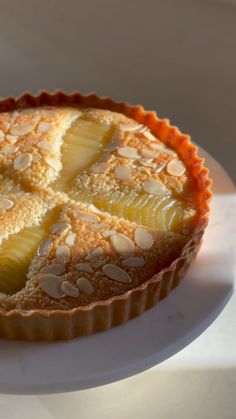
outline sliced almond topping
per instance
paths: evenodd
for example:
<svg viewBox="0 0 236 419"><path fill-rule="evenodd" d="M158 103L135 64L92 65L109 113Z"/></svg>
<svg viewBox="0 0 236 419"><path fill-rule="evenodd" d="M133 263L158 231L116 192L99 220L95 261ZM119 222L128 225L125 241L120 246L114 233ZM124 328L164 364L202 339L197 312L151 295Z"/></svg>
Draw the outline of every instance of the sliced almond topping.
<svg viewBox="0 0 236 419"><path fill-rule="evenodd" d="M1 151L1 154L7 155L13 153L15 153L18 149L18 147L10 146L11 145L6 145L1 149L0 153Z"/></svg>
<svg viewBox="0 0 236 419"><path fill-rule="evenodd" d="M40 133L46 133L54 126L50 123L46 122L41 121L43 122L40 122L37 128L37 132Z"/></svg>
<svg viewBox="0 0 236 419"><path fill-rule="evenodd" d="M144 133L144 136L150 141L156 141L156 137L148 130L147 129Z"/></svg>
<svg viewBox="0 0 236 419"><path fill-rule="evenodd" d="M100 217L99 216L95 214L91 214L84 211L78 211L78 216L79 220L87 222L90 222L95 223L100 221Z"/></svg>
<svg viewBox="0 0 236 419"><path fill-rule="evenodd" d="M8 134L6 135L6 139L11 145L12 143L12 145L16 143L18 139L18 137L13 135Z"/></svg>
<svg viewBox="0 0 236 419"><path fill-rule="evenodd" d="M119 129L124 132L134 132L142 130L145 127L141 124L119 124Z"/></svg>
<svg viewBox="0 0 236 419"><path fill-rule="evenodd" d="M41 256L45 256L49 253L51 249L53 244L51 239L48 239L46 240L40 244L37 250L37 255L41 257Z"/></svg>
<svg viewBox="0 0 236 419"><path fill-rule="evenodd" d="M59 245L56 250L56 256L59 262L60 263L65 264L70 261L71 253L70 248L66 245Z"/></svg>
<svg viewBox="0 0 236 419"><path fill-rule="evenodd" d="M86 278L84 277L80 277L79 279L78 277L77 283L76 281L77 286L81 292L87 295L90 295L94 293L94 288L90 281Z"/></svg>
<svg viewBox="0 0 236 419"><path fill-rule="evenodd" d="M102 230L107 228L108 226L108 224L102 223L98 223L100 224L95 224L91 225L91 230L96 231L94 232L98 232Z"/></svg>
<svg viewBox="0 0 236 419"><path fill-rule="evenodd" d="M88 207L88 209L95 213L96 214L102 215L107 217L110 218L111 218L111 215L107 212L99 209L95 206L93 204L89 204Z"/></svg>
<svg viewBox="0 0 236 419"><path fill-rule="evenodd" d="M37 143L37 147L46 151L54 151L54 145L48 141L47 140L43 140Z"/></svg>
<svg viewBox="0 0 236 419"><path fill-rule="evenodd" d="M148 167L152 167L151 168L155 166L155 163L153 163L153 160L148 158L146 159L140 159L139 162L142 166Z"/></svg>
<svg viewBox="0 0 236 419"><path fill-rule="evenodd" d="M65 267L63 265L59 264L52 264L44 267L41 272L43 274L52 274L58 276L63 275L65 272Z"/></svg>
<svg viewBox="0 0 236 419"><path fill-rule="evenodd" d="M122 264L125 266L130 267L143 267L145 265L145 261L143 257L129 257L131 258L126 258L128 259L123 260Z"/></svg>
<svg viewBox="0 0 236 419"><path fill-rule="evenodd" d="M103 266L102 270L105 275L109 278L118 282L125 283L130 283L131 281L131 279L127 272L125 271L121 268L113 264L107 264Z"/></svg>
<svg viewBox="0 0 236 419"><path fill-rule="evenodd" d="M103 232L102 233L103 237L106 237L104 238L108 237L113 236L111 235L118 233L114 230L107 230Z"/></svg>
<svg viewBox="0 0 236 419"><path fill-rule="evenodd" d="M54 169L54 170L59 171L62 169L62 164L59 160L47 157L46 156L45 161L48 165L49 166Z"/></svg>
<svg viewBox="0 0 236 419"><path fill-rule="evenodd" d="M99 248L92 249L89 253L85 258L85 260L91 260L97 257L98 257L104 253L102 249L103 248L97 247Z"/></svg>
<svg viewBox="0 0 236 419"><path fill-rule="evenodd" d="M5 139L5 134L1 129L0 131L0 143L4 141Z"/></svg>
<svg viewBox="0 0 236 419"><path fill-rule="evenodd" d="M17 124L13 125L10 129L10 133L13 135L24 135L28 133L33 130L35 125L35 121L33 122L28 121L28 122L23 123L21 124Z"/></svg>
<svg viewBox="0 0 236 419"><path fill-rule="evenodd" d="M111 141L105 148L105 151L108 152L115 150L120 146L121 142L122 141L112 141L112 138Z"/></svg>
<svg viewBox="0 0 236 419"><path fill-rule="evenodd" d="M134 147L120 147L117 151L119 155L125 158L132 159L139 159L140 157L136 148Z"/></svg>
<svg viewBox="0 0 236 419"><path fill-rule="evenodd" d="M33 160L33 161L37 163L38 162L41 160L41 156L37 153L34 153Z"/></svg>
<svg viewBox="0 0 236 419"><path fill-rule="evenodd" d="M13 207L14 203L12 200L6 198L0 197L0 210L7 210Z"/></svg>
<svg viewBox="0 0 236 419"><path fill-rule="evenodd" d="M65 243L69 246L73 246L75 242L76 238L76 234L71 232L67 235L67 236L65 240Z"/></svg>
<svg viewBox="0 0 236 419"><path fill-rule="evenodd" d="M104 213L95 206L96 205L90 204L88 206L89 210L92 210L90 211L97 213L95 214L100 214Z"/></svg>
<svg viewBox="0 0 236 419"><path fill-rule="evenodd" d="M126 255L134 252L135 250L135 246L132 240L126 236L122 234L117 233L113 235L112 235L110 239L113 247L120 255Z"/></svg>
<svg viewBox="0 0 236 419"><path fill-rule="evenodd" d="M103 260L97 260L93 261L93 265L94 269L96 269L104 265L105 259L101 259Z"/></svg>
<svg viewBox="0 0 236 419"><path fill-rule="evenodd" d="M88 263L79 263L75 265L75 269L79 271L91 273L93 272L91 265Z"/></svg>
<svg viewBox="0 0 236 419"><path fill-rule="evenodd" d="M25 153L17 156L14 161L14 169L18 170L19 171L23 171L31 166L31 164L33 159L31 154L29 153Z"/></svg>
<svg viewBox="0 0 236 419"><path fill-rule="evenodd" d="M143 229L138 227L135 231L134 236L135 241L138 247L145 250L148 249L150 249L152 246L154 241L153 240L152 234L147 231Z"/></svg>
<svg viewBox="0 0 236 419"><path fill-rule="evenodd" d="M150 147L156 150L160 150L161 151L166 150L166 146L164 144L160 143L156 143L158 142L150 144Z"/></svg>
<svg viewBox="0 0 236 419"><path fill-rule="evenodd" d="M66 223L56 223L51 226L51 230L52 234L59 235L60 235L64 233L69 232L67 231L71 228L70 224Z"/></svg>
<svg viewBox="0 0 236 419"><path fill-rule="evenodd" d="M162 196L168 193L170 191L165 187L166 186L159 181L154 179L150 179L143 182L143 190L147 193L152 195L161 196Z"/></svg>
<svg viewBox="0 0 236 419"><path fill-rule="evenodd" d="M154 148L155 149L170 155L176 155L176 152L173 150L169 148L163 143L153 143L149 145L151 146L150 147Z"/></svg>
<svg viewBox="0 0 236 419"><path fill-rule="evenodd" d="M79 290L72 284L68 281L63 281L61 287L62 292L68 296L77 298L79 294Z"/></svg>
<svg viewBox="0 0 236 419"><path fill-rule="evenodd" d="M150 159L155 158L159 155L159 153L149 149L144 148L146 149L142 149L141 152L142 156L149 159L150 157Z"/></svg>
<svg viewBox="0 0 236 419"><path fill-rule="evenodd" d="M150 176L150 168L146 167L137 167L137 170Z"/></svg>
<svg viewBox="0 0 236 419"><path fill-rule="evenodd" d="M115 171L115 175L117 179L122 180L127 180L131 178L132 176L132 171L130 167L126 164L124 164L116 166Z"/></svg>
<svg viewBox="0 0 236 419"><path fill-rule="evenodd" d="M167 162L163 162L165 163L156 164L155 169L156 173L157 173L161 172L164 167L165 167Z"/></svg>
<svg viewBox="0 0 236 419"><path fill-rule="evenodd" d="M99 164L94 165L90 168L90 172L96 174L104 173L107 170L108 166L106 163L101 163Z"/></svg>
<svg viewBox="0 0 236 419"><path fill-rule="evenodd" d="M41 274L39 277L39 283L44 292L48 295L53 298L61 298L63 294L61 290L62 279L59 277L55 275L51 274Z"/></svg>
<svg viewBox="0 0 236 419"><path fill-rule="evenodd" d="M182 161L181 161L177 159L174 159L170 161L169 162L167 165L167 172L171 175L178 177L182 176L185 172L186 170L185 166Z"/></svg>

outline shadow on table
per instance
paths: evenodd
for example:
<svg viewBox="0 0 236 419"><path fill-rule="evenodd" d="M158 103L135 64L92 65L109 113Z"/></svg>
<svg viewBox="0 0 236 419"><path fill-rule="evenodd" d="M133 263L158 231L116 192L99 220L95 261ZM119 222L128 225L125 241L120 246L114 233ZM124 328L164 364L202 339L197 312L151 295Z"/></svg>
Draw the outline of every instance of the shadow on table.
<svg viewBox="0 0 236 419"><path fill-rule="evenodd" d="M1 419L29 418L40 419L93 419L98 418L109 419L113 418L132 419L154 419L158 418L171 419L178 417L192 419L235 419L236 401L235 395L236 391L236 368L231 369L201 369L164 371L157 369L143 373L131 378L108 385L78 392L54 395L34 396L0 396L0 403Z"/></svg>

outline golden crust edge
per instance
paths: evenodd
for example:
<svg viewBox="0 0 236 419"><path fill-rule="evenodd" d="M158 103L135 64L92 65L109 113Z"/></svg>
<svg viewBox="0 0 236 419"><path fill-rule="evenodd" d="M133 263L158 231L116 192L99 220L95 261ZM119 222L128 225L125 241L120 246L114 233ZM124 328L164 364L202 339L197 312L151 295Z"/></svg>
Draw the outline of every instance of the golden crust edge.
<svg viewBox="0 0 236 419"><path fill-rule="evenodd" d="M155 111L145 111L142 105L131 106L127 103L115 102L107 97L99 97L94 92L84 96L78 92L67 94L60 91L53 93L42 91L36 96L26 93L17 98L10 97L0 101L0 112L9 111L19 108L65 105L70 106L83 106L107 109L122 113L138 122L146 125L164 142L171 147L176 148L187 167L191 169L191 173L197 183L200 199L198 203L199 207L198 221L192 237L184 247L180 255L171 265L137 287L121 295L68 310L45 310L40 309L30 310L15 309L8 311L0 310L0 336L10 339L35 340L43 340L47 341L61 339L68 339L97 332L106 330L116 325L122 324L139 315L147 309L154 306L174 289L183 278L188 268L196 256L200 247L203 234L208 222L212 193L210 189L212 182L209 177L209 171L204 166L204 160L197 155L197 147L192 144L188 135L182 134L178 128L170 125L169 119L159 119ZM46 322L45 327L40 327L41 322Z"/></svg>

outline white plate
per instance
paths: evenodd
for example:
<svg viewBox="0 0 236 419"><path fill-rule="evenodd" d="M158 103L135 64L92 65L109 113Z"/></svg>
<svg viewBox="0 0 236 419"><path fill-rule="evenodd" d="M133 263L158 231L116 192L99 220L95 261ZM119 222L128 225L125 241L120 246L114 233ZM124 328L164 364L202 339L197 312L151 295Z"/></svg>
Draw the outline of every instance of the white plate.
<svg viewBox="0 0 236 419"><path fill-rule="evenodd" d="M0 392L5 393L30 394L65 392L93 387L118 380L137 373L149 368L173 355L200 335L220 313L232 294L235 268L234 238L231 226L235 224L235 190L234 185L220 165L211 157L207 153L202 151L214 182L214 195L210 223L204 238L204 243L197 260L180 286L165 300L139 317L122 326L114 328L109 331L67 342L43 343L32 343L0 340Z"/></svg>

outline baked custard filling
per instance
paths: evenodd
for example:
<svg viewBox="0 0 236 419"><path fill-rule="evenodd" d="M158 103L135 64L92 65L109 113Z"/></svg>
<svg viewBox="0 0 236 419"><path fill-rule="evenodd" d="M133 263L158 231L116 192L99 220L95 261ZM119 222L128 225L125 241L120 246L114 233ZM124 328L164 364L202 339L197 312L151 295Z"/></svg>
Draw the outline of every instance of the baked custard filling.
<svg viewBox="0 0 236 419"><path fill-rule="evenodd" d="M0 309L21 308L27 310L37 308L56 309L68 309L121 294L141 284L171 264L178 256L191 235L197 215L194 182L186 167L175 150L168 147L145 126L118 113L91 108L55 107L51 106L0 113Z"/></svg>

